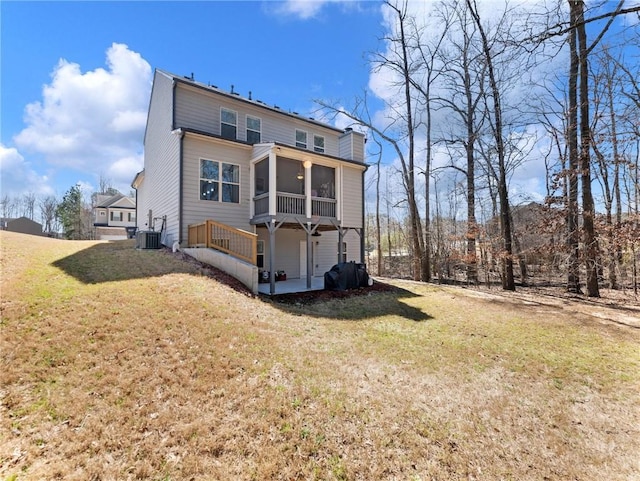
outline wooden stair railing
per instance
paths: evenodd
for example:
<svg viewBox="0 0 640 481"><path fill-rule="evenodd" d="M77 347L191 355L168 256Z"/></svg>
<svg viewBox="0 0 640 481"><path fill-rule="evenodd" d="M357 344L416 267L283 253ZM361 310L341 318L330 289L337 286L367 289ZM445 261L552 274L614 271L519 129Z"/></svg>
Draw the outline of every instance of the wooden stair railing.
<svg viewBox="0 0 640 481"><path fill-rule="evenodd" d="M255 265L257 264L257 235L243 230L239 229L211 220L207 220L198 224L190 224L188 227L188 247L203 247L215 249Z"/></svg>

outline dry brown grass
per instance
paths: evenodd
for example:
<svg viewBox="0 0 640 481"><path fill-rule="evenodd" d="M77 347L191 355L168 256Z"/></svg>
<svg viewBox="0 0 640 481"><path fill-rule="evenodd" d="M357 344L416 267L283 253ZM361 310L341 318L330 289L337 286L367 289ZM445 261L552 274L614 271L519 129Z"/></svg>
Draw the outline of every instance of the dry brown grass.
<svg viewBox="0 0 640 481"><path fill-rule="evenodd" d="M637 450L640 437L640 332L635 325L635 311L624 311L625 323L615 322L620 311L604 306L597 314L536 299L401 282L396 291L308 304L282 304L255 298L234 289L164 251L136 251L130 242L70 242L0 232L2 273L0 475L5 479L35 480L208 479L446 480L640 479L640 461Z"/></svg>

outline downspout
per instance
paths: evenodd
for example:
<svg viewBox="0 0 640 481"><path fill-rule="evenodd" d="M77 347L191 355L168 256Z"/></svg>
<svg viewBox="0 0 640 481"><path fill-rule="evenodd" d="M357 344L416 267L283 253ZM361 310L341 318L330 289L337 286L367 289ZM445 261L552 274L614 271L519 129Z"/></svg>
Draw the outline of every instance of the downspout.
<svg viewBox="0 0 640 481"><path fill-rule="evenodd" d="M362 194L362 224L360 239L360 262L364 264L365 258L365 197L366 199L365 190L365 175L369 165L365 165L365 168L362 173L362 186L361 190Z"/></svg>
<svg viewBox="0 0 640 481"><path fill-rule="evenodd" d="M182 129L177 129L177 131L175 130L171 133L177 133L179 136L179 211L178 226L179 230L178 235L178 241L179 245L182 245L183 219L183 193L184 189L183 182L183 173L184 169L183 164L183 141L185 133Z"/></svg>

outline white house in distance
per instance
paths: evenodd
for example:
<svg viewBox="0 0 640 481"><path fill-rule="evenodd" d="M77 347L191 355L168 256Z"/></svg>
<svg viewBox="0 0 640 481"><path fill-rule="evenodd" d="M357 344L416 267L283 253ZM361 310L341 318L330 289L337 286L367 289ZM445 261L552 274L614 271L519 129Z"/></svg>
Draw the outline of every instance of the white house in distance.
<svg viewBox="0 0 640 481"><path fill-rule="evenodd" d="M136 204L134 199L120 194L112 195L98 194L96 201L96 205L93 210L94 214L94 226L96 230L96 239L103 240L119 240L127 238L127 234L126 227L136 227Z"/></svg>
<svg viewBox="0 0 640 481"><path fill-rule="evenodd" d="M287 278L306 278L309 288L312 277L321 276L338 262L351 261L364 262L364 207L365 139L363 134L349 129L343 130L260 101L218 88L160 70L155 70L144 142L144 170L138 173L132 183L137 193L137 225L140 230L161 230L161 243L167 246L211 246L224 252L232 252L227 228L236 229L254 240L255 252L246 256L246 260L269 274L272 294L277 273L286 273ZM194 226L207 222L208 242L196 237Z"/></svg>

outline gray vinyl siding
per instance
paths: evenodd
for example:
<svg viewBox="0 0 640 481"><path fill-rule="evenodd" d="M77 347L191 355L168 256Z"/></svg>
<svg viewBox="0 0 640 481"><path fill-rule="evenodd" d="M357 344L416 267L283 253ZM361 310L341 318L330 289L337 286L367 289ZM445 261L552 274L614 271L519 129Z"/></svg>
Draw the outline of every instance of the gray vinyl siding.
<svg viewBox="0 0 640 481"><path fill-rule="evenodd" d="M339 157L350 160L354 160L364 162L364 135L358 132L353 131L349 131L339 137Z"/></svg>
<svg viewBox="0 0 640 481"><path fill-rule="evenodd" d="M252 150L251 146L244 146L218 139L207 139L201 136L187 134L184 139L183 154L183 238L186 239L188 224L196 224L208 219L223 223L233 227L253 232L253 228L250 224L250 203L249 195L250 161ZM238 165L240 166L240 203L228 203L200 199L200 158Z"/></svg>
<svg viewBox="0 0 640 481"><path fill-rule="evenodd" d="M145 167L144 178L141 186L138 190L138 210L137 225L140 230L148 230L152 227L148 225L148 211L152 209L152 216L159 218L166 216L166 229L162 239L166 246L179 239L179 159L180 141L179 136L172 134L172 80L165 75L156 71L151 99L147 126L145 134L144 163ZM156 223L156 231L160 228L161 222L159 219Z"/></svg>
<svg viewBox="0 0 640 481"><path fill-rule="evenodd" d="M275 270L284 270L289 278L300 278L300 241L306 240L306 235L303 230L296 229L296 230L282 228L276 231L276 259ZM271 271L270 260L270 255L271 249L270 240L270 236L266 228L258 228L256 232L259 239L264 240L265 246L265 257L264 270Z"/></svg>
<svg viewBox="0 0 640 481"><path fill-rule="evenodd" d="M363 205L362 188L362 170L343 166L342 171L342 223L343 227L362 228Z"/></svg>
<svg viewBox="0 0 640 481"><path fill-rule="evenodd" d="M337 231L326 231L328 232L323 232L321 237L316 238L318 243L315 249L315 257L314 261L315 265L315 275L321 275L330 270L332 266L338 263L338 235Z"/></svg>
<svg viewBox="0 0 640 481"><path fill-rule="evenodd" d="M316 275L323 274L331 269L331 267L339 262L341 262L338 257L339 247L338 242L339 236L337 231L322 232L322 237L319 238L319 243L316 248ZM344 235L343 240L347 245L347 262L361 262L360 255L360 236L353 230L349 230Z"/></svg>
<svg viewBox="0 0 640 481"><path fill-rule="evenodd" d="M176 88L175 127L188 128L220 136L220 111L222 107L235 111L237 115L237 140L246 141L246 119L247 115L261 119L261 143L276 142L295 146L295 129L307 131L307 149L313 152L313 135L323 136L325 140L325 154L333 156L339 156L339 132L316 124L307 122L302 118L287 115L262 107L258 104L249 103L231 98L217 93L181 83L178 83Z"/></svg>
<svg viewBox="0 0 640 481"><path fill-rule="evenodd" d="M275 270L284 270L289 278L300 278L300 241L306 241L306 234L303 230L281 228L276 231L276 261ZM320 237L313 237L312 242L317 243L314 247L314 276L322 276L333 266L338 263L338 231L324 231ZM349 230L345 235L343 241L347 243L347 261L361 262L360 255L360 237L355 231ZM264 270L270 271L269 258L270 249L269 234L265 228L257 228L258 238L265 241L265 259Z"/></svg>

